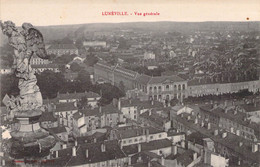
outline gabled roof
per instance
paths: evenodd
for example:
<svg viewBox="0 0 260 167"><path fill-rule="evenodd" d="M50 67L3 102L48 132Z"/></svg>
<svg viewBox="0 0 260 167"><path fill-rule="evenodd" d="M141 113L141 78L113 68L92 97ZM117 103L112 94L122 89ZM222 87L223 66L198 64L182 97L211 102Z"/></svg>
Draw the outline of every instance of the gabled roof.
<svg viewBox="0 0 260 167"><path fill-rule="evenodd" d="M128 126L126 127L120 127L117 129L115 131L117 135L120 139L124 139L140 136L145 135L144 132L145 130L149 130L149 134L152 134L163 133L164 131L151 127L147 127L143 128L143 127L132 126Z"/></svg>
<svg viewBox="0 0 260 167"><path fill-rule="evenodd" d="M56 104L56 108L55 112L63 112L67 111L78 110L78 108L76 107L74 102L70 102L68 103L58 103Z"/></svg>
<svg viewBox="0 0 260 167"><path fill-rule="evenodd" d="M127 157L120 148L117 140L111 140L113 141L108 141L96 143L86 144L79 145L76 149L76 156L72 156L72 148L68 148L61 150L57 151L59 152L58 154L60 158L56 159L54 163L57 163L58 166L75 166L79 165L95 163L118 159ZM105 151L103 152L102 153L101 146L103 143L105 146ZM86 150L88 150L88 157L86 157Z"/></svg>
<svg viewBox="0 0 260 167"><path fill-rule="evenodd" d="M60 127L48 128L48 132L49 131L52 133L57 134L67 132L66 128L64 126Z"/></svg>
<svg viewBox="0 0 260 167"><path fill-rule="evenodd" d="M142 74L136 78L136 82L141 83L139 84L147 85L149 81L150 81L152 77L149 76L144 74Z"/></svg>

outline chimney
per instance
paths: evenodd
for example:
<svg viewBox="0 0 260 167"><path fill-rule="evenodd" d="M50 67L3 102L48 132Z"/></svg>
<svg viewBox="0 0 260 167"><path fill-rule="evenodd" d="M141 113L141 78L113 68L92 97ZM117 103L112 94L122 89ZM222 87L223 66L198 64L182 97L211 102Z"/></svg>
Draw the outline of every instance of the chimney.
<svg viewBox="0 0 260 167"><path fill-rule="evenodd" d="M237 129L236 131L236 135L239 136L240 136L240 130Z"/></svg>
<svg viewBox="0 0 260 167"><path fill-rule="evenodd" d="M207 129L210 130L211 128L211 124L209 122L207 125Z"/></svg>
<svg viewBox="0 0 260 167"><path fill-rule="evenodd" d="M228 111L228 109L226 107L224 112L227 113Z"/></svg>
<svg viewBox="0 0 260 167"><path fill-rule="evenodd" d="M141 151L141 144L139 142L138 147L138 153L142 152Z"/></svg>
<svg viewBox="0 0 260 167"><path fill-rule="evenodd" d="M96 143L97 141L96 137L95 139L94 137L93 142Z"/></svg>
<svg viewBox="0 0 260 167"><path fill-rule="evenodd" d="M218 129L214 130L214 136L217 136L218 134Z"/></svg>
<svg viewBox="0 0 260 167"><path fill-rule="evenodd" d="M101 152L105 152L106 151L105 144L103 142L101 145Z"/></svg>
<svg viewBox="0 0 260 167"><path fill-rule="evenodd" d="M100 105L99 109L99 113L102 113L102 109Z"/></svg>
<svg viewBox="0 0 260 167"><path fill-rule="evenodd" d="M197 153L195 153L197 152L193 153L193 160L194 162L197 158Z"/></svg>
<svg viewBox="0 0 260 167"><path fill-rule="evenodd" d="M232 133L234 133L234 128L232 126L230 129L231 134Z"/></svg>
<svg viewBox="0 0 260 167"><path fill-rule="evenodd" d="M174 143L174 145L172 145L172 154L175 155L177 154L177 147Z"/></svg>
<svg viewBox="0 0 260 167"><path fill-rule="evenodd" d="M237 114L237 110L235 108L234 113L235 116Z"/></svg>
<svg viewBox="0 0 260 167"><path fill-rule="evenodd" d="M58 150L56 150L55 153L55 158L58 158L59 154L58 156Z"/></svg>
<svg viewBox="0 0 260 167"><path fill-rule="evenodd" d="M131 158L128 154L128 165L131 165Z"/></svg>
<svg viewBox="0 0 260 167"><path fill-rule="evenodd" d="M121 110L121 99L119 97L118 102L118 110Z"/></svg>
<svg viewBox="0 0 260 167"><path fill-rule="evenodd" d="M164 162L164 157L162 155L161 160L161 164L163 167L165 163Z"/></svg>
<svg viewBox="0 0 260 167"><path fill-rule="evenodd" d="M85 154L86 152L86 158L88 158L89 157L88 150L87 148Z"/></svg>
<svg viewBox="0 0 260 167"><path fill-rule="evenodd" d="M5 160L3 158L2 162L2 166L5 166Z"/></svg>
<svg viewBox="0 0 260 167"><path fill-rule="evenodd" d="M252 152L254 153L258 151L258 144L252 143Z"/></svg>
<svg viewBox="0 0 260 167"><path fill-rule="evenodd" d="M194 124L198 124L198 118L196 117L194 121Z"/></svg>
<svg viewBox="0 0 260 167"><path fill-rule="evenodd" d="M190 114L187 118L188 122L191 118L191 117Z"/></svg>
<svg viewBox="0 0 260 167"><path fill-rule="evenodd" d="M151 116L151 110L148 111L149 116Z"/></svg>
<svg viewBox="0 0 260 167"><path fill-rule="evenodd" d="M241 147L243 144L244 143L240 141L239 143L239 147Z"/></svg>
<svg viewBox="0 0 260 167"><path fill-rule="evenodd" d="M72 148L72 156L76 156L76 147L74 145Z"/></svg>
<svg viewBox="0 0 260 167"><path fill-rule="evenodd" d="M204 127L204 121L201 122L201 127Z"/></svg>
<svg viewBox="0 0 260 167"><path fill-rule="evenodd" d="M226 138L227 136L227 132L223 132L225 133L222 133L222 138Z"/></svg>
<svg viewBox="0 0 260 167"><path fill-rule="evenodd" d="M78 144L77 140L76 139L74 145L77 146Z"/></svg>
<svg viewBox="0 0 260 167"><path fill-rule="evenodd" d="M184 114L182 112L181 115L182 119L184 116Z"/></svg>
<svg viewBox="0 0 260 167"><path fill-rule="evenodd" d="M151 103L151 105L154 105L154 100L152 100Z"/></svg>
<svg viewBox="0 0 260 167"><path fill-rule="evenodd" d="M183 139L181 142L181 147L184 148L185 148L185 141Z"/></svg>
<svg viewBox="0 0 260 167"><path fill-rule="evenodd" d="M224 105L226 108L227 106L227 100L225 100Z"/></svg>

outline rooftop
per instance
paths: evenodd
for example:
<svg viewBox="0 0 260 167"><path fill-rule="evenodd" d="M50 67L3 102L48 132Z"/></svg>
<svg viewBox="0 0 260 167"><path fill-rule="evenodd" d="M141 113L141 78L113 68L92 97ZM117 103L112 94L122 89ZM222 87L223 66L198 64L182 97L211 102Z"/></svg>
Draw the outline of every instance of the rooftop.
<svg viewBox="0 0 260 167"><path fill-rule="evenodd" d="M39 120L41 122L50 121L54 122L58 120L57 119L54 115L53 112L44 112L41 116Z"/></svg>
<svg viewBox="0 0 260 167"><path fill-rule="evenodd" d="M57 98L58 100L73 99L81 99L83 97L91 98L95 98L102 97L98 94L93 92L76 92L72 93L58 93Z"/></svg>
<svg viewBox="0 0 260 167"><path fill-rule="evenodd" d="M75 102L70 102L68 103L58 103L56 104L56 108L55 112L61 112L68 111L77 110L79 109L75 106Z"/></svg>
<svg viewBox="0 0 260 167"><path fill-rule="evenodd" d="M47 50L54 49L77 49L77 47L75 45L71 44L53 44L55 45L51 45Z"/></svg>
<svg viewBox="0 0 260 167"><path fill-rule="evenodd" d="M61 150L58 151L59 158L54 160L58 167L59 166L74 166L86 164L101 162L118 159L121 158L125 158L126 156L120 148L118 144L118 141L114 140L110 141L109 141L87 144L89 143L79 145L76 149L76 156L72 156L72 148L68 148ZM105 147L105 152L102 152L101 147L103 143ZM88 156L86 159L86 150L88 150Z"/></svg>
<svg viewBox="0 0 260 167"><path fill-rule="evenodd" d="M48 132L49 131L52 133L57 134L67 132L66 128L63 126L59 127L61 126L57 127L51 128L48 128Z"/></svg>

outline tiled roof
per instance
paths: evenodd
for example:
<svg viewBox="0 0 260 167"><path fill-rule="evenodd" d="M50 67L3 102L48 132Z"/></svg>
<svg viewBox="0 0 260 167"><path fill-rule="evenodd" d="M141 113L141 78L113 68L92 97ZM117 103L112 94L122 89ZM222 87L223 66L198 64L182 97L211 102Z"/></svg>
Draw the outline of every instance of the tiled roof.
<svg viewBox="0 0 260 167"><path fill-rule="evenodd" d="M156 124L161 126L162 127L164 126L164 122L165 124L168 120L169 122L169 119L161 117L159 114L152 112L150 116L149 113L149 111L147 111L143 113L140 115L140 118L145 118L147 120L151 121Z"/></svg>
<svg viewBox="0 0 260 167"><path fill-rule="evenodd" d="M190 150L185 150L184 153L179 154L179 153L175 155L172 154L167 157L166 158L166 159L170 159L172 160L176 159L178 164L182 164L184 166L188 166L193 160L193 155L194 151Z"/></svg>
<svg viewBox="0 0 260 167"><path fill-rule="evenodd" d="M73 114L73 119L77 120L82 117L83 117L82 113L78 112L77 112Z"/></svg>
<svg viewBox="0 0 260 167"><path fill-rule="evenodd" d="M152 77L150 81L149 80L149 84L159 84L164 82L168 80L172 82L181 82L185 81L184 79L176 75L171 75L173 76L162 76Z"/></svg>
<svg viewBox="0 0 260 167"><path fill-rule="evenodd" d="M136 82L138 82L138 83L146 85L151 79L152 77L149 76L144 74L142 74L136 78Z"/></svg>
<svg viewBox="0 0 260 167"><path fill-rule="evenodd" d="M59 150L59 157L61 158L55 159L55 164L56 162L58 166L62 165L67 166L74 166L93 163L102 162L110 160L113 160L126 157L127 156L123 153L118 144L118 141L114 140L112 141L108 141L96 143L86 144L79 145L76 149L76 156L72 156L72 148L62 149L64 150ZM105 151L103 153L101 150L101 144L104 143L105 147ZM86 150L88 150L88 158L86 158Z"/></svg>
<svg viewBox="0 0 260 167"><path fill-rule="evenodd" d="M48 132L49 131L52 133L57 134L67 132L66 128L64 126L60 127L48 128Z"/></svg>
<svg viewBox="0 0 260 167"><path fill-rule="evenodd" d="M55 45L51 45L47 50L54 49L77 49L77 47L75 45L71 44L53 44Z"/></svg>
<svg viewBox="0 0 260 167"><path fill-rule="evenodd" d="M153 106L151 102L152 101L142 101L138 99L122 99L121 102L121 107L127 107L136 106L141 109L157 108L162 107L163 107L163 103L156 101L154 101Z"/></svg>
<svg viewBox="0 0 260 167"><path fill-rule="evenodd" d="M68 103L58 103L56 104L56 108L55 112L62 112L67 111L78 110L78 108L76 107L74 102L70 102Z"/></svg>
<svg viewBox="0 0 260 167"><path fill-rule="evenodd" d="M50 121L54 122L58 120L57 119L56 116L55 118L53 112L43 112L39 120L41 122Z"/></svg>
<svg viewBox="0 0 260 167"><path fill-rule="evenodd" d="M149 130L149 134L155 134L164 132L161 130L155 129L157 128L150 127L146 128L133 126L130 126L126 127L121 127L116 130L116 132L117 136L121 138L122 139L123 139L139 136L145 135L144 132L145 129L148 129Z"/></svg>
<svg viewBox="0 0 260 167"><path fill-rule="evenodd" d="M156 140L148 142L140 143L141 145L141 151L147 151L158 150L164 148L170 147L172 146L172 142L168 139L162 139L160 140ZM134 154L138 152L138 144L133 144L135 145L124 146L123 149L124 152L129 155L132 154Z"/></svg>
<svg viewBox="0 0 260 167"><path fill-rule="evenodd" d="M250 112L259 111L260 109L260 104L258 101L258 104L257 102L255 106L253 103L248 104L244 104L240 105L246 112Z"/></svg>

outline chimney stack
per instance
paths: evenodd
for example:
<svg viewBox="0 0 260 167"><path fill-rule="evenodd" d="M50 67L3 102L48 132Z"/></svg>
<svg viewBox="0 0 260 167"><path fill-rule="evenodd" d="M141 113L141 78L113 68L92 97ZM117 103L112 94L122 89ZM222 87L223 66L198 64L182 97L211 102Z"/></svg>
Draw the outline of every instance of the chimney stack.
<svg viewBox="0 0 260 167"><path fill-rule="evenodd" d="M236 135L239 136L240 136L240 130L236 130Z"/></svg>
<svg viewBox="0 0 260 167"><path fill-rule="evenodd" d="M211 124L209 122L207 125L207 129L210 130L211 128Z"/></svg>
<svg viewBox="0 0 260 167"><path fill-rule="evenodd" d="M254 153L258 151L258 144L252 143L252 152Z"/></svg>
<svg viewBox="0 0 260 167"><path fill-rule="evenodd" d="M88 150L87 148L85 154L86 152L86 158L88 158L89 154L88 155Z"/></svg>
<svg viewBox="0 0 260 167"><path fill-rule="evenodd" d="M72 156L74 156L75 158L76 154L76 147L74 145L72 148Z"/></svg>
<svg viewBox="0 0 260 167"><path fill-rule="evenodd" d="M201 127L204 127L204 121L201 122Z"/></svg>
<svg viewBox="0 0 260 167"><path fill-rule="evenodd" d="M226 138L227 136L227 132L223 132L225 133L222 133L222 138Z"/></svg>
<svg viewBox="0 0 260 167"><path fill-rule="evenodd" d="M58 156L58 150L56 150L55 153L55 158L58 158L59 154Z"/></svg>
<svg viewBox="0 0 260 167"><path fill-rule="evenodd" d="M239 142L239 146L240 148L243 144L243 142Z"/></svg>
<svg viewBox="0 0 260 167"><path fill-rule="evenodd" d="M77 140L75 140L74 145L77 146L78 144Z"/></svg>
<svg viewBox="0 0 260 167"><path fill-rule="evenodd" d="M138 147L138 153L142 152L141 151L141 144L139 142Z"/></svg>
<svg viewBox="0 0 260 167"><path fill-rule="evenodd" d="M196 117L194 121L194 124L198 124L198 118Z"/></svg>
<svg viewBox="0 0 260 167"><path fill-rule="evenodd" d="M185 148L185 141L183 139L181 142L181 147L184 148Z"/></svg>
<svg viewBox="0 0 260 167"><path fill-rule="evenodd" d="M197 152L193 153L193 160L194 162L197 158L197 153L195 153Z"/></svg>
<svg viewBox="0 0 260 167"><path fill-rule="evenodd" d="M217 136L218 134L218 129L214 130L214 136Z"/></svg>
<svg viewBox="0 0 260 167"><path fill-rule="evenodd" d="M175 155L177 154L177 145L173 144L175 145L172 145L172 154Z"/></svg>
<svg viewBox="0 0 260 167"><path fill-rule="evenodd" d="M101 145L101 152L105 152L106 151L105 144L103 142Z"/></svg>
<svg viewBox="0 0 260 167"><path fill-rule="evenodd" d="M161 160L161 164L163 167L165 163L164 162L164 157L162 155Z"/></svg>
<svg viewBox="0 0 260 167"><path fill-rule="evenodd" d="M118 110L121 110L121 99L119 97L118 102Z"/></svg>

